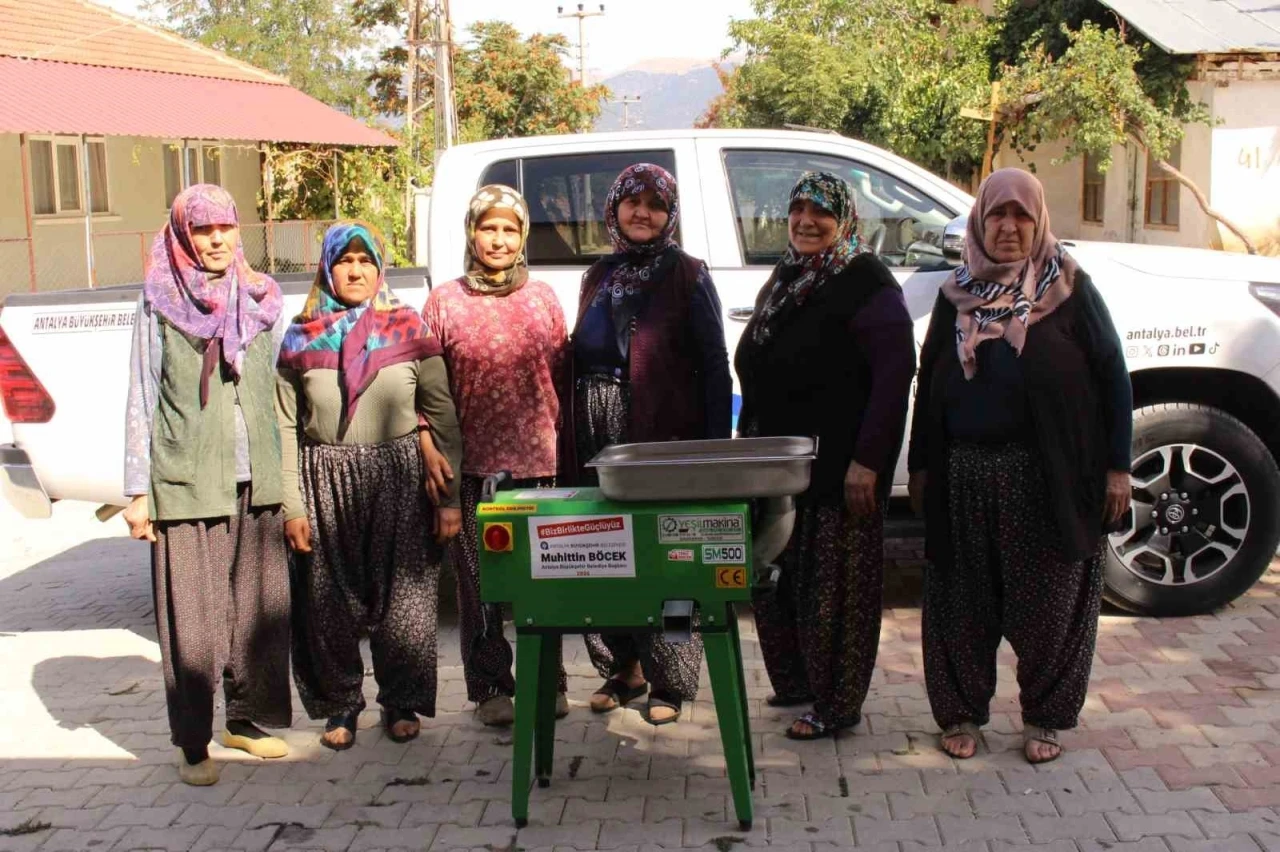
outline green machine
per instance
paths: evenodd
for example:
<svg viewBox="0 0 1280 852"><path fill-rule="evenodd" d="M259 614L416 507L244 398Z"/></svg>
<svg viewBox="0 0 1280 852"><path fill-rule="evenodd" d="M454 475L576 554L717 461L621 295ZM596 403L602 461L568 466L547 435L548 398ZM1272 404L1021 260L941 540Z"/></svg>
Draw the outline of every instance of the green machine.
<svg viewBox="0 0 1280 852"><path fill-rule="evenodd" d="M751 828L754 766L735 603L750 600L754 587L768 588L776 579L778 569L772 563L788 541L794 520L793 497L808 488L810 467L817 448L809 438L761 438L611 446L588 463L599 474L600 488L505 490L506 474L488 479L477 513L482 600L511 605L517 636L512 811L517 827L527 823L531 775L541 787L549 786L553 760L556 683L564 633L660 631L669 642L690 641L693 632L701 632L736 813L742 830Z"/></svg>

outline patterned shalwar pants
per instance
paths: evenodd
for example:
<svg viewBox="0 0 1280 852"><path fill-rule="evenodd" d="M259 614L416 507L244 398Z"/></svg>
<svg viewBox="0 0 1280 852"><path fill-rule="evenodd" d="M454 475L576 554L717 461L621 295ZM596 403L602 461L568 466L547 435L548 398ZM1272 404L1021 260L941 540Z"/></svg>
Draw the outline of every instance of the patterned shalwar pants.
<svg viewBox="0 0 1280 852"><path fill-rule="evenodd" d="M600 676L606 678L625 672L638 661L655 697L670 700L692 701L696 696L703 649L701 635L695 632L691 642L678 644L667 643L658 632L586 634L584 640L590 659ZM578 458L583 463L609 445L627 442L626 427L629 416L629 388L623 383L608 376L588 375L579 379L574 393L574 410ZM583 469L582 481L594 481L594 470Z"/></svg>
<svg viewBox="0 0 1280 852"><path fill-rule="evenodd" d="M787 698L814 697L814 713L825 725L840 728L857 724L868 691L878 649L883 599L883 516L879 511L864 518L854 518L844 505L815 505L802 498L797 501L797 518L792 537L778 561L782 569L776 589L770 594L756 595L752 603L765 666L776 695Z"/></svg>
<svg viewBox="0 0 1280 852"><path fill-rule="evenodd" d="M252 508L249 484L238 487L236 516L188 521L159 522L155 526L157 541L151 549L154 604L172 741L176 746L193 749L207 747L212 737L215 689L221 680L229 720L253 722L267 727L287 727L292 723L288 650L290 592L281 508Z"/></svg>
<svg viewBox="0 0 1280 852"><path fill-rule="evenodd" d="M513 654L510 644L503 634L503 613L500 605L481 603L476 512L484 480L480 477L463 475L460 487L462 511L462 530L452 543L452 556L456 579L456 590L460 627L460 643L468 700L478 704L500 695L515 696L515 684L512 672ZM531 478L514 481L512 488L529 489L554 486L554 478ZM567 678L562 664L559 673L558 692L567 692Z"/></svg>
<svg viewBox="0 0 1280 852"><path fill-rule="evenodd" d="M952 556L950 566L930 565L926 573L922 634L927 692L937 724L943 729L967 721L981 726L989 721L989 704L996 690L996 654L1002 636L1008 638L1017 656L1017 675L1024 724L1062 730L1074 727L1086 696L1096 638L1102 582L1103 550L1085 560L1070 562L1063 558L1043 471L1032 451L1023 445L956 445L950 449L948 464Z"/></svg>
<svg viewBox="0 0 1280 852"><path fill-rule="evenodd" d="M358 711L365 707L362 686L365 671L358 644L363 634L369 636L379 704L434 717L436 705L438 585L441 550L433 539L434 516L423 486L423 465L416 433L384 443L371 445L328 445L305 441L300 459L303 494L312 529L312 554L294 557L293 665L295 682L307 713L315 720Z"/></svg>

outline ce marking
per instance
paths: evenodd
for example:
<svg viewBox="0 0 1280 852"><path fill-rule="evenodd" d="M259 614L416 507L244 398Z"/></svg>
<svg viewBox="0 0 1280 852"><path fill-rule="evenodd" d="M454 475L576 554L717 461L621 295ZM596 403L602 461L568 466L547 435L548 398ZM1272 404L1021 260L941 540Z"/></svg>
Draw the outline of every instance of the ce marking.
<svg viewBox="0 0 1280 852"><path fill-rule="evenodd" d="M715 582L716 588L746 588L746 568L741 566L737 567L727 566L716 568Z"/></svg>

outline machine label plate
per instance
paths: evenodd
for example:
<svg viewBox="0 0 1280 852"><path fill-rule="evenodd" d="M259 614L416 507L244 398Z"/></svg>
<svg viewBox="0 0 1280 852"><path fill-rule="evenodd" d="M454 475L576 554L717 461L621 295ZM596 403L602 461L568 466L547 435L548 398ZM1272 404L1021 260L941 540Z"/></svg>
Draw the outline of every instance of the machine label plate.
<svg viewBox="0 0 1280 852"><path fill-rule="evenodd" d="M548 516L528 518L532 577L536 579L557 578L635 577L635 550L632 515L595 515L591 516Z"/></svg>
<svg viewBox="0 0 1280 852"><path fill-rule="evenodd" d="M741 542L746 541L746 524L744 516L739 514L691 514L687 515L658 515L659 542L664 543Z"/></svg>
<svg viewBox="0 0 1280 852"><path fill-rule="evenodd" d="M702 561L703 565L742 565L746 562L745 546L741 544L704 544L701 549Z"/></svg>
<svg viewBox="0 0 1280 852"><path fill-rule="evenodd" d="M674 562L684 562L693 563L695 560L695 551L690 548L680 548L676 549L671 549L668 553L668 560Z"/></svg>
<svg viewBox="0 0 1280 852"><path fill-rule="evenodd" d="M477 515L504 514L533 514L537 512L538 508L536 504L498 503L480 503L477 508Z"/></svg>

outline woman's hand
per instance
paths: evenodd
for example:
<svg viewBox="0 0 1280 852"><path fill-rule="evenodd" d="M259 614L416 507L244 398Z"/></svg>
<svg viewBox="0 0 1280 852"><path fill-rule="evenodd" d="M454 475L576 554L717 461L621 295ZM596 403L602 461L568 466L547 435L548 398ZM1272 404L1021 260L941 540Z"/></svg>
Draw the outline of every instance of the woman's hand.
<svg viewBox="0 0 1280 852"><path fill-rule="evenodd" d="M302 517L285 521L284 528L284 533L288 545L293 552L305 554L312 552L311 541L311 528L308 518Z"/></svg>
<svg viewBox="0 0 1280 852"><path fill-rule="evenodd" d="M424 463L425 473L424 487L432 503L438 506L448 492L448 483L454 478L454 473L445 455L436 449L429 430L421 429L419 433L419 441Z"/></svg>
<svg viewBox="0 0 1280 852"><path fill-rule="evenodd" d="M443 545L452 541L459 533L461 529L461 510L456 508L448 508L442 507L436 509L436 541Z"/></svg>
<svg viewBox="0 0 1280 852"><path fill-rule="evenodd" d="M844 482L844 492L847 506L854 516L861 517L873 514L877 509L876 490L877 473L853 460L848 469Z"/></svg>
<svg viewBox="0 0 1280 852"><path fill-rule="evenodd" d="M927 471L922 470L909 474L908 490L911 509L918 517L924 518L924 508L925 492L927 484Z"/></svg>
<svg viewBox="0 0 1280 852"><path fill-rule="evenodd" d="M1132 494L1132 485L1130 471L1108 471L1104 514L1107 526L1117 523L1129 507Z"/></svg>
<svg viewBox="0 0 1280 852"><path fill-rule="evenodd" d="M129 528L130 534L133 539L155 542L157 541L149 514L149 508L148 495L135 495L123 512L123 516Z"/></svg>

